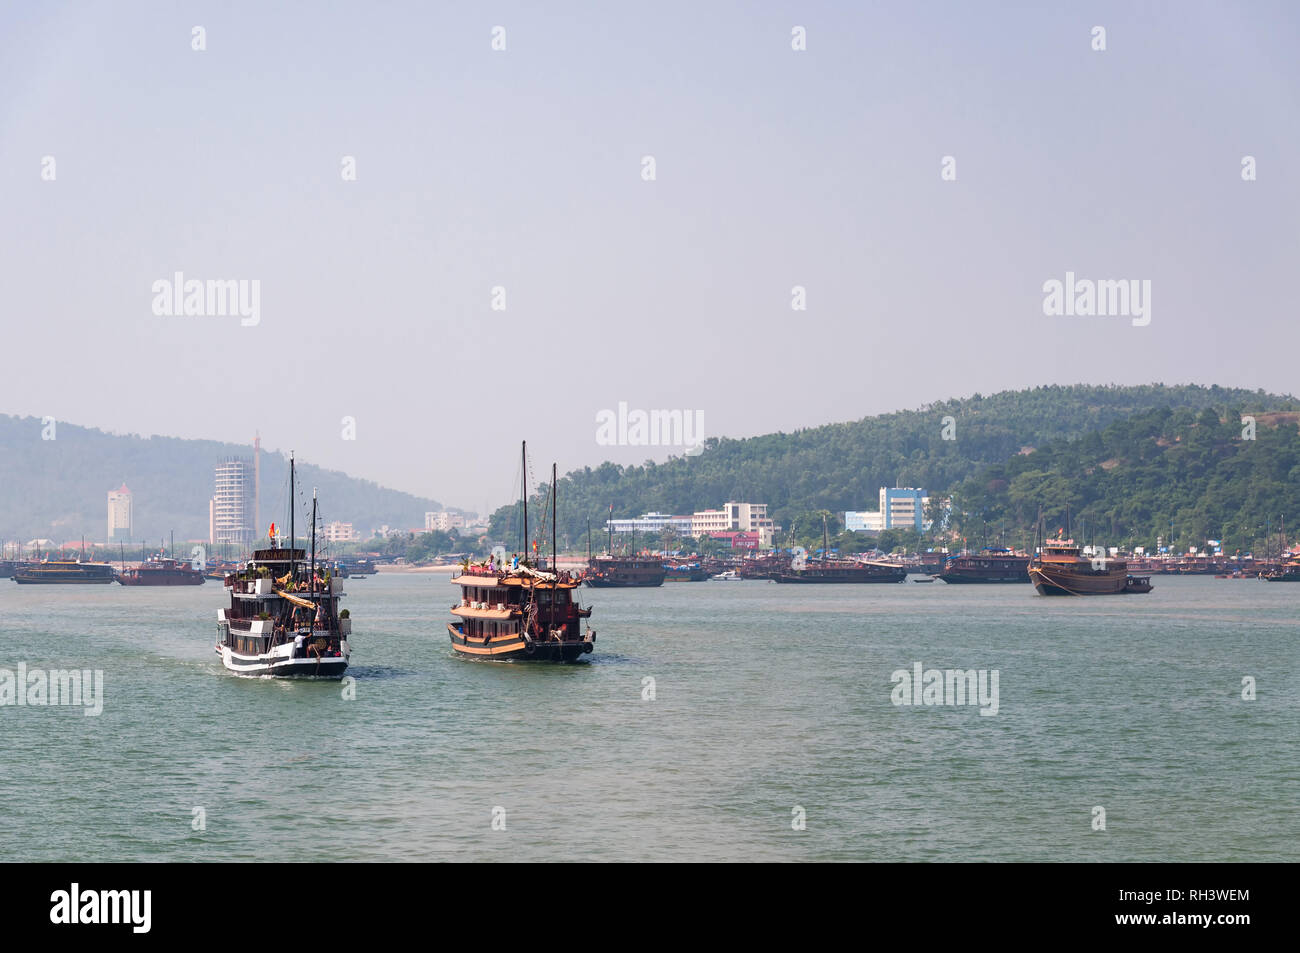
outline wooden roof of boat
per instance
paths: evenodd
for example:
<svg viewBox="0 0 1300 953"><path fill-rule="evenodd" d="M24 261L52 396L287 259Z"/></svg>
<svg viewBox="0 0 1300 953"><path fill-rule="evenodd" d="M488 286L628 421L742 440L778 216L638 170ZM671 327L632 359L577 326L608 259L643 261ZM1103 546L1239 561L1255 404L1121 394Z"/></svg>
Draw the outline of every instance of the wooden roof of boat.
<svg viewBox="0 0 1300 953"><path fill-rule="evenodd" d="M559 579L542 577L552 577L551 573L543 573L536 576L509 570L502 572L490 572L483 566L470 566L470 568L451 580L463 586L475 585L484 586L511 586L535 589L573 589L581 585L581 580L570 574L562 573Z"/></svg>

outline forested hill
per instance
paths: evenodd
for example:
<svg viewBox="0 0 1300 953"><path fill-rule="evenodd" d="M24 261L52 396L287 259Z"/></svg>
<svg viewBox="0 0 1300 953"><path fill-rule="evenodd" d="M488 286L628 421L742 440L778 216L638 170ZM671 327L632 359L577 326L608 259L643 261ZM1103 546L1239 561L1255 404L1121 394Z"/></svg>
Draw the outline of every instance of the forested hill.
<svg viewBox="0 0 1300 953"><path fill-rule="evenodd" d="M1276 535L1283 515L1291 529L1287 536L1294 541L1300 520L1300 413L1261 413L1245 425L1236 411L1221 418L1219 411L1163 408L1142 412L1071 441L1059 441L985 469L962 484L954 495L959 529L971 539L993 538L1004 529L1011 541L1018 541L1021 529L1033 525L1041 506L1049 533L1065 526L1065 504L1070 503L1071 531L1076 540L1110 546L1154 546L1160 536L1179 551L1220 539L1226 552L1261 550L1267 530Z"/></svg>
<svg viewBox="0 0 1300 953"><path fill-rule="evenodd" d="M1212 407L1225 414L1300 409L1296 398L1231 388L1156 384L1139 386L1051 386L943 401L926 407L786 433L742 439L711 438L700 455L675 457L664 463L625 467L610 463L571 472L560 480L560 529L574 545L582 538L588 517L599 529L613 504L615 516L633 516L652 511L686 514L731 500L766 502L775 521L787 524L791 516L811 510L875 509L880 486L918 486L940 494L949 492L987 466L1006 461L1024 450L1102 430L1115 422L1155 409L1200 411ZM493 515L492 537L514 541L518 537L516 507L506 506Z"/></svg>
<svg viewBox="0 0 1300 953"><path fill-rule="evenodd" d="M214 491L214 466L231 455L251 459L252 447L214 441L115 435L58 421L52 440L42 439L43 425L39 418L0 415L0 539L48 538L60 543L85 536L90 540L102 540L106 534L107 492L126 483L134 496L135 536L156 541L174 531L178 540L208 538L208 502ZM436 502L298 461L299 495L310 512L311 486L319 487L323 520L351 522L362 535L383 524L404 528L423 527L424 512L443 508ZM261 462L261 522L282 521L287 513L288 460L284 455L263 451Z"/></svg>

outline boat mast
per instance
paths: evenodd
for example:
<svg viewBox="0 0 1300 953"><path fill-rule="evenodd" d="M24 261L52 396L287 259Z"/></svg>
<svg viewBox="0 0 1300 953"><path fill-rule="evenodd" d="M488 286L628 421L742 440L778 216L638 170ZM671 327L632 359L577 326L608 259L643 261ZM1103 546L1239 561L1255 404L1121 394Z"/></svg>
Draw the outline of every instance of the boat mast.
<svg viewBox="0 0 1300 953"><path fill-rule="evenodd" d="M315 577L316 529L317 507L317 488L313 487L313 494L312 524L311 541L311 571L310 576L311 580L312 590L314 593Z"/></svg>
<svg viewBox="0 0 1300 953"><path fill-rule="evenodd" d="M527 475L526 452L526 441L523 441L521 451L521 496L523 507L523 549L522 560L524 565L528 566L528 526L527 503Z"/></svg>
<svg viewBox="0 0 1300 953"><path fill-rule="evenodd" d="M591 558L591 529L590 518L587 519L588 553L588 561L590 564Z"/></svg>
<svg viewBox="0 0 1300 953"><path fill-rule="evenodd" d="M823 559L829 560L829 542L827 517L823 515L824 534Z"/></svg>
<svg viewBox="0 0 1300 953"><path fill-rule="evenodd" d="M291 466L290 489L289 493L290 499L290 522L291 530L290 563L290 583L292 584L294 580L294 549L296 544L295 527L295 508L294 489L296 472L293 451L291 451Z"/></svg>
<svg viewBox="0 0 1300 953"><path fill-rule="evenodd" d="M557 492L556 486L557 476L557 466L553 461L552 482L551 487L552 533L551 572L558 574L557 536L556 529L556 514Z"/></svg>
<svg viewBox="0 0 1300 953"><path fill-rule="evenodd" d="M612 556L612 508L612 502L609 507L609 519L607 522L608 534L607 555Z"/></svg>

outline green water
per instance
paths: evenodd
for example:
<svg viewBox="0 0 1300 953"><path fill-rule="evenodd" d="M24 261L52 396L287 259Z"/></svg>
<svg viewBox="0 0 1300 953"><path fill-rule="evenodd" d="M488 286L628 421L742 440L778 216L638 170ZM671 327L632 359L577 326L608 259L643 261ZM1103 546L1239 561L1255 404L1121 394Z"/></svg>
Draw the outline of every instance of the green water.
<svg viewBox="0 0 1300 953"><path fill-rule="evenodd" d="M451 652L444 625L457 590L444 575L382 575L346 584L354 623L354 701L339 683L241 679L225 672L211 647L224 592L216 582L190 589L0 586L0 667L102 669L105 681L104 713L93 718L72 707L0 707L5 759L0 785L0 858L7 860L730 860L1295 860L1300 849L1300 655L1297 651L1300 585L1156 577L1154 594L1087 599L1039 598L1029 586L783 586L762 582L677 584L654 590L581 590L598 636L591 662L566 666L464 660ZM895 706L891 672L924 667L998 670L999 712L985 717L973 706ZM1256 678L1258 698L1242 700L1242 676ZM1093 831L1093 806L1105 808L1106 831ZM206 830L194 831L195 808L203 808ZM806 830L794 830L795 807L804 810ZM495 808L504 809L504 830L492 828Z"/></svg>

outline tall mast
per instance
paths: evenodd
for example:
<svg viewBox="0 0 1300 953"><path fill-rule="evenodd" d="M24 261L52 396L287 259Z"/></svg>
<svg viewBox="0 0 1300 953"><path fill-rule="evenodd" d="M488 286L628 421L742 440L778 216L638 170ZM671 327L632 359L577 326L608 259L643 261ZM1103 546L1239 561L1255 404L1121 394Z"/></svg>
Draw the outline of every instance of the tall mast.
<svg viewBox="0 0 1300 953"><path fill-rule="evenodd" d="M823 559L829 559L829 543L827 518L824 514L823 518L824 534Z"/></svg>
<svg viewBox="0 0 1300 953"><path fill-rule="evenodd" d="M609 520L607 521L608 537L607 554L613 556L612 549L612 502L609 507Z"/></svg>
<svg viewBox="0 0 1300 953"><path fill-rule="evenodd" d="M312 524L311 541L311 571L310 576L314 593L315 577L316 529L317 507L317 488L313 487L313 494Z"/></svg>
<svg viewBox="0 0 1300 953"><path fill-rule="evenodd" d="M557 539L556 526L556 517L557 491L556 487L557 467L553 461L552 484L551 483L552 494L551 506L552 514L552 540L551 563L551 572L558 573Z"/></svg>
<svg viewBox="0 0 1300 953"><path fill-rule="evenodd" d="M591 529L590 518L587 519L588 553L588 561L590 564L591 558Z"/></svg>
<svg viewBox="0 0 1300 953"><path fill-rule="evenodd" d="M296 543L295 516L295 484L296 472L293 451L291 452L290 507L291 542L290 551L290 582L294 582L294 551Z"/></svg>
<svg viewBox="0 0 1300 953"><path fill-rule="evenodd" d="M521 495L523 506L523 564L527 566L529 541L527 506L527 474L526 451L526 441L523 441L521 451Z"/></svg>

